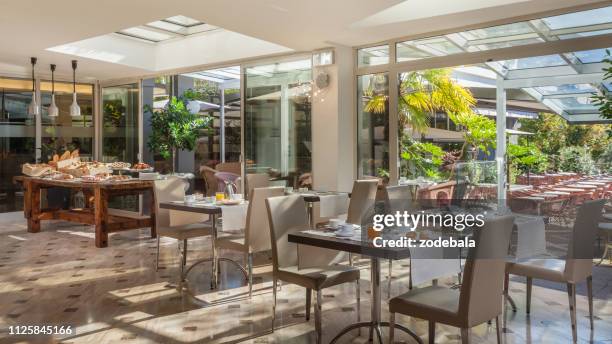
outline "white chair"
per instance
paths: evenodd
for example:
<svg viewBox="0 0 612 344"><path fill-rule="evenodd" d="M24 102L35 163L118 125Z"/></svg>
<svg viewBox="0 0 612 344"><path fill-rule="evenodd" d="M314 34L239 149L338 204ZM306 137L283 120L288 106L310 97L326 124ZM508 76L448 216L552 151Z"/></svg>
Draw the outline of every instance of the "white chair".
<svg viewBox="0 0 612 344"><path fill-rule="evenodd" d="M251 190L250 196L251 198L248 206L246 222L246 226L243 234L219 236L215 242L216 249L227 249L242 252L245 258L245 264L248 270L249 297L252 297L253 271L253 254L260 252L269 251L271 247L269 232L269 223L266 209L265 200L270 197L282 196L284 193L284 187L270 187L266 188L255 188Z"/></svg>
<svg viewBox="0 0 612 344"><path fill-rule="evenodd" d="M270 185L269 175L266 173L255 173L251 174L247 174L246 179L246 185L245 187L247 191L247 195L248 199L251 199L252 190L255 188L260 188L269 187ZM265 211L265 204L264 209Z"/></svg>
<svg viewBox="0 0 612 344"><path fill-rule="evenodd" d="M310 229L305 201L298 195L289 196L271 197L266 200L270 226L270 234L273 262L273 295L274 301L273 305L272 332L275 325L277 284L279 280L299 285L306 288L306 318L308 319L310 311L310 297L312 290L316 290L315 325L317 337L316 343L320 343L322 335L321 314L322 289L349 282L359 282L360 274L358 269L344 265L326 264L320 267L298 268L298 253L297 244L289 243L287 238L288 234ZM357 314L359 314L359 288L357 283Z"/></svg>
<svg viewBox="0 0 612 344"><path fill-rule="evenodd" d="M170 223L170 210L166 209L160 209L160 202L180 201L184 201L186 182L180 178L168 178L164 180L156 180L154 190L156 213L155 219L157 228L157 249L156 272L159 268L160 242L160 237L169 237L177 240L181 254L180 273L180 282L184 281L186 275L185 270L187 259L187 245L188 239L210 235L212 234L210 224L200 222L198 223L184 224L173 226ZM195 219L200 221L200 218L196 216ZM181 248L181 241L182 243L182 251Z"/></svg>
<svg viewBox="0 0 612 344"><path fill-rule="evenodd" d="M585 201L578 210L566 259L531 259L523 262L507 263L504 287L504 294L508 297L508 282L510 274L525 276L527 284L526 299L526 314L530 313L532 281L534 278L561 283L566 283L568 296L573 342L577 343L576 302L576 283L586 280L589 308L590 326L593 330L592 277L593 255L593 248L598 228L598 223L600 219L605 200Z"/></svg>

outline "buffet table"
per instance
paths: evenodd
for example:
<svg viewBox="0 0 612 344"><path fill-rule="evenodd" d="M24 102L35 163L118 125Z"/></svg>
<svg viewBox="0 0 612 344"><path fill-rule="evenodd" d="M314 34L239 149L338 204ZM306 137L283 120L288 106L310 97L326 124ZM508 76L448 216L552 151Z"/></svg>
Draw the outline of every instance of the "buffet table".
<svg viewBox="0 0 612 344"><path fill-rule="evenodd" d="M28 232L35 233L40 232L40 221L45 220L63 220L86 224L95 225L95 247L108 247L108 233L150 227L152 237L156 237L155 220L155 206L154 181L133 179L123 181L103 182L84 182L80 180L55 180L46 178L22 176L16 176L13 181L23 183L24 193L24 215L27 220ZM73 209L41 209L41 189L57 187L80 190L89 198L93 198L93 207L88 207L86 202L85 208ZM109 198L114 196L139 195L150 191L150 216L142 216L131 212L112 209L108 209Z"/></svg>

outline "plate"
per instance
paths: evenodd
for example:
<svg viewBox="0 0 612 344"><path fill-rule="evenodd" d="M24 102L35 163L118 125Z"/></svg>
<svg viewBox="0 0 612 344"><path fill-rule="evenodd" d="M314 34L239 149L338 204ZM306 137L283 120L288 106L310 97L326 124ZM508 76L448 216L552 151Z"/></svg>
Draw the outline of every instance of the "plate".
<svg viewBox="0 0 612 344"><path fill-rule="evenodd" d="M241 203L243 201L241 200L224 200L219 202L223 205L237 205Z"/></svg>

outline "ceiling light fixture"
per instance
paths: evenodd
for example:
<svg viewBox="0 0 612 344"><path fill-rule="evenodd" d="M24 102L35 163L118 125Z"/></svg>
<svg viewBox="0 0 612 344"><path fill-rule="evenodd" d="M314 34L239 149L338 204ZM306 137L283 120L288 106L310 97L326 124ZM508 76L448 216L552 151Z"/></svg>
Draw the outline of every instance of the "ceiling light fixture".
<svg viewBox="0 0 612 344"><path fill-rule="evenodd" d="M31 116L35 116L39 114L39 107L36 100L36 94L35 73L35 66L37 62L37 58L35 57L31 57L32 73L32 99L28 107L28 114Z"/></svg>
<svg viewBox="0 0 612 344"><path fill-rule="evenodd" d="M75 77L77 66L77 60L72 60L73 78L73 101L71 105L70 106L70 114L72 117L76 117L81 116L81 110L77 102L76 83L76 77Z"/></svg>
<svg viewBox="0 0 612 344"><path fill-rule="evenodd" d="M52 86L51 103L49 107L48 108L48 116L51 117L58 117L59 113L58 107L57 106L55 102L54 81L54 73L56 68L56 64L51 64L50 67L52 75Z"/></svg>

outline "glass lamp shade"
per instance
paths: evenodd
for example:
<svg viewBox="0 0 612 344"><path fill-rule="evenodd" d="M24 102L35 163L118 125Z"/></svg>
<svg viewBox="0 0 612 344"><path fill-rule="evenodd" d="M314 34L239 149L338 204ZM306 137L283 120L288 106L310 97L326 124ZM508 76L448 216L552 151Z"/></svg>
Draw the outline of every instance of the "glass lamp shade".
<svg viewBox="0 0 612 344"><path fill-rule="evenodd" d="M73 101L71 105L70 106L70 114L72 117L76 117L81 116L81 110L77 102L77 97L76 93L73 93Z"/></svg>
<svg viewBox="0 0 612 344"><path fill-rule="evenodd" d="M58 107L57 106L55 102L55 96L56 95L52 94L51 99L51 103L49 107L48 108L48 117L58 117L59 113Z"/></svg>
<svg viewBox="0 0 612 344"><path fill-rule="evenodd" d="M28 114L31 116L35 116L39 114L39 107L36 101L36 93L34 92L32 92L32 100L28 107Z"/></svg>

